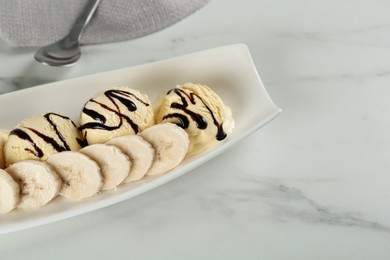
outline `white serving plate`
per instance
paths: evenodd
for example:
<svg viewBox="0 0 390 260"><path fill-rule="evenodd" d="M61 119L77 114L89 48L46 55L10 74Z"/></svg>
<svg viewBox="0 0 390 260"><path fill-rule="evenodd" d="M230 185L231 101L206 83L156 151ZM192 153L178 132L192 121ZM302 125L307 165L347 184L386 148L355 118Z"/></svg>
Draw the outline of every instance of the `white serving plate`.
<svg viewBox="0 0 390 260"><path fill-rule="evenodd" d="M58 112L67 115L77 122L80 110L85 102L100 90L112 86L125 85L138 89L149 96L152 101L161 93L165 92L179 84L189 82L206 84L212 87L232 110L236 125L233 133L225 140L218 145L206 151L186 159L175 169L163 175L145 178L137 182L121 185L115 190L103 192L92 198L77 202L58 197L47 205L37 210L23 211L18 210L0 216L0 234L24 229L49 223L78 215L108 206L136 196L168 182L186 173L218 155L245 137L262 127L278 115L281 111L272 101L268 95L259 77L250 55L248 48L243 44L237 44L212 49L153 63L101 73L44 85L11 93L0 95L0 128L11 129L19 122L26 117L47 112Z"/></svg>

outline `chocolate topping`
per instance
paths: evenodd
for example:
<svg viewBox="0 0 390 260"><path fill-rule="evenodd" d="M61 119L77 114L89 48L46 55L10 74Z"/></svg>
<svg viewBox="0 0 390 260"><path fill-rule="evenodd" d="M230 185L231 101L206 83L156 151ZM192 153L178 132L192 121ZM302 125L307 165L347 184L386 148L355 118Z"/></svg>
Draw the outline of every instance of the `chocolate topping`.
<svg viewBox="0 0 390 260"><path fill-rule="evenodd" d="M216 140L220 141L226 138L227 134L223 131L223 123L219 123L216 118L213 112L200 96L193 92L187 93L183 90L178 88L175 88L167 92L168 96L172 91L181 98L181 103L175 103L177 102L172 103L170 107L176 109L183 111L186 115L178 113L174 113L168 114L163 117L163 120L170 118L176 118L180 121L176 124L184 129L188 128L189 124L189 116L195 123L198 129L206 129L208 125L206 119L199 114L192 111L188 108L189 105L187 99L191 102L191 104L195 105L198 99L205 106L212 118L213 122L217 129Z"/></svg>
<svg viewBox="0 0 390 260"><path fill-rule="evenodd" d="M28 151L38 158L43 158L44 154L41 148L34 141L28 133L21 128L28 129L39 137L44 141L49 144L58 152L66 151L71 149L62 134L58 129L57 125L52 119L52 117L59 117L63 119L68 120L76 127L74 123L70 118L54 113L48 113L43 116L52 127L54 129L55 133L61 142L58 142L53 138L44 134L36 129L32 127L27 127L21 126L11 131L9 135L15 135L24 140L28 141L32 145L33 149L25 148L26 151Z"/></svg>
<svg viewBox="0 0 390 260"><path fill-rule="evenodd" d="M32 146L34 149L34 150L27 148L24 149L27 151L28 151L38 158L42 158L44 154L43 153L43 152L32 139L27 133L22 130L18 128L16 128L10 132L10 135L15 135L19 137L20 139L29 141Z"/></svg>
<svg viewBox="0 0 390 260"><path fill-rule="evenodd" d="M118 129L123 125L123 120L127 121L133 129L135 133L139 133L138 125L128 116L122 113L117 102L118 101L126 107L128 111L133 112L137 110L137 105L130 99L136 99L141 105L149 106L149 104L138 97L132 93L122 90L115 89L111 89L104 92L104 94L110 101L114 106L115 110L106 105L91 98L89 101L97 104L101 107L116 114L119 118L119 124L114 126L109 126L105 124L106 120L105 116L98 112L94 110L89 109L85 107L82 112L98 122L91 122L84 124L79 127L80 130L89 129L98 129L102 130L111 131Z"/></svg>

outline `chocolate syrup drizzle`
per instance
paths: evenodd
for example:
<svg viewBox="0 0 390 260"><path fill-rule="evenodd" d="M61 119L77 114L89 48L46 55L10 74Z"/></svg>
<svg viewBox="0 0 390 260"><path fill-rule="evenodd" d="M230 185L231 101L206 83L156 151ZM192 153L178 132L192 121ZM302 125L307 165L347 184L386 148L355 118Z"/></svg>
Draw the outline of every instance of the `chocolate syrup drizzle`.
<svg viewBox="0 0 390 260"><path fill-rule="evenodd" d="M213 112L200 96L193 92L187 93L183 90L178 88L175 88L168 91L167 95L169 95L172 91L181 98L181 104L176 102L172 103L170 107L175 109L182 110L187 116L183 114L179 113L174 113L168 114L163 117L163 120L170 118L175 118L180 121L176 124L184 129L188 128L189 122L188 115L195 123L198 129L206 129L208 125L207 120L199 114L192 111L188 109L189 105L187 99L194 105L196 104L196 98L201 101L206 108L210 114L213 120L213 122L217 129L216 140L220 141L226 138L227 134L223 131L223 123L219 123L216 118Z"/></svg>
<svg viewBox="0 0 390 260"><path fill-rule="evenodd" d="M21 128L26 128L38 136L47 143L51 145L57 152L67 151L71 150L71 149L62 134L58 129L57 125L52 119L53 116L62 118L63 119L68 120L76 127L73 121L69 118L65 116L54 113L48 113L43 116L53 128L57 136L61 142L58 142L53 138L42 133L35 129L31 127L25 127L17 128L11 131L9 135L15 135L21 139L28 141L32 145L32 149L28 148L24 149L39 158L43 158L44 154L41 148L37 145L29 134ZM78 142L81 143L84 141L77 139Z"/></svg>
<svg viewBox="0 0 390 260"><path fill-rule="evenodd" d="M151 105L142 100L135 95L127 91L114 89L105 91L104 94L111 102L115 107L115 109L113 109L104 104L93 99L90 99L89 101L97 104L101 107L116 114L119 118L119 124L115 126L110 126L106 125L106 117L102 114L94 110L84 107L82 112L95 120L97 122L91 122L84 124L79 127L79 130L90 129L98 129L102 130L111 131L118 129L123 125L123 120L127 121L134 131L136 133L140 132L139 131L138 125L128 116L122 113L121 113L117 100L126 107L128 111L133 112L137 110L137 106L130 98L136 99L137 101L146 106Z"/></svg>

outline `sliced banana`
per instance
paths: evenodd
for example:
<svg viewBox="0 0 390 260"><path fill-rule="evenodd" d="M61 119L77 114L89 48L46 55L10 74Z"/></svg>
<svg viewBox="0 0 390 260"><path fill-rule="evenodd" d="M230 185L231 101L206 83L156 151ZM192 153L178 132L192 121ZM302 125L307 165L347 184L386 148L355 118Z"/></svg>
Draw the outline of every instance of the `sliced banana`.
<svg viewBox="0 0 390 260"><path fill-rule="evenodd" d="M103 178L103 183L102 190L106 190L114 188L123 182L123 181L129 174L131 167L131 163L128 157L118 148L114 146L103 144L92 144L94 145L87 146L78 151L86 155L93 160L99 165Z"/></svg>
<svg viewBox="0 0 390 260"><path fill-rule="evenodd" d="M6 169L6 170L19 185L20 189L20 202L18 206L19 208L26 209L37 208L46 204L56 197L60 190L62 184L61 180L54 170L49 165L44 162L29 160L25 160L13 164Z"/></svg>
<svg viewBox="0 0 390 260"><path fill-rule="evenodd" d="M5 165L5 161L4 148L5 141L6 141L2 135L0 135L0 169L4 169Z"/></svg>
<svg viewBox="0 0 390 260"><path fill-rule="evenodd" d="M59 194L70 199L79 200L93 196L100 191L103 185L103 181L100 169L97 163L82 153L69 151L59 153L49 156L47 161L60 176L63 181L62 187Z"/></svg>
<svg viewBox="0 0 390 260"><path fill-rule="evenodd" d="M187 153L189 146L189 139L187 133L183 129L176 125L171 123L165 123L163 124L158 124L148 128L139 134L140 136L150 143L155 148L155 154L154 161L152 165L147 174L148 175L155 175L164 173L174 168L183 160Z"/></svg>
<svg viewBox="0 0 390 260"><path fill-rule="evenodd" d="M105 144L113 145L117 147L123 151L130 159L132 163L132 167L128 176L124 181L126 183L138 180L145 176L147 172L152 164L154 157L155 152L153 148L150 143L144 140L141 136L135 135L129 135L113 138Z"/></svg>
<svg viewBox="0 0 390 260"><path fill-rule="evenodd" d="M20 190L19 186L9 174L4 170L0 169L0 214L2 214L7 213L11 211L16 207L20 200L20 196L19 194Z"/></svg>

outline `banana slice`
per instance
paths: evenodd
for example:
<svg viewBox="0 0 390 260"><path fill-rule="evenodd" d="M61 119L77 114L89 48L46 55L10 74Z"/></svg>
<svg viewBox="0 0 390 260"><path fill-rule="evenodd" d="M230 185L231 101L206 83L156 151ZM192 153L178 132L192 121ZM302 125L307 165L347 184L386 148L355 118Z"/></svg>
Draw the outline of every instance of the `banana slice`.
<svg viewBox="0 0 390 260"><path fill-rule="evenodd" d="M171 123L166 123L162 124L158 124L150 127L139 134L155 148L155 154L154 161L152 165L147 174L148 175L155 175L164 173L176 167L184 158L187 153L189 146L189 139L187 133L183 129L176 125Z"/></svg>
<svg viewBox="0 0 390 260"><path fill-rule="evenodd" d="M145 176L147 172L152 164L154 157L155 152L152 146L140 136L136 135L129 135L113 138L105 144L113 145L117 147L125 153L129 158L132 163L132 167L128 176L124 181L126 183L138 180Z"/></svg>
<svg viewBox="0 0 390 260"><path fill-rule="evenodd" d="M94 145L87 146L78 151L86 155L97 163L100 167L103 178L103 185L102 190L106 190L114 188L120 184L129 174L131 167L131 163L128 157L118 148L114 146L102 144L92 144Z"/></svg>
<svg viewBox="0 0 390 260"><path fill-rule="evenodd" d="M93 196L100 191L103 185L102 176L98 164L94 161L82 153L69 151L66 151L49 156L47 161L61 177L64 182L60 191L60 195L70 199L79 200Z"/></svg>
<svg viewBox="0 0 390 260"><path fill-rule="evenodd" d="M6 141L2 135L0 135L0 169L4 169L5 165L4 146L5 142Z"/></svg>
<svg viewBox="0 0 390 260"><path fill-rule="evenodd" d="M13 164L6 169L6 170L20 186L20 202L18 206L19 208L26 209L37 208L46 204L52 200L59 192L62 184L61 180L54 170L49 165L44 162L29 160L25 160Z"/></svg>
<svg viewBox="0 0 390 260"><path fill-rule="evenodd" d="M9 212L13 210L19 202L20 200L20 196L19 194L20 190L19 186L9 174L4 170L0 169L0 214L8 213Z"/></svg>

